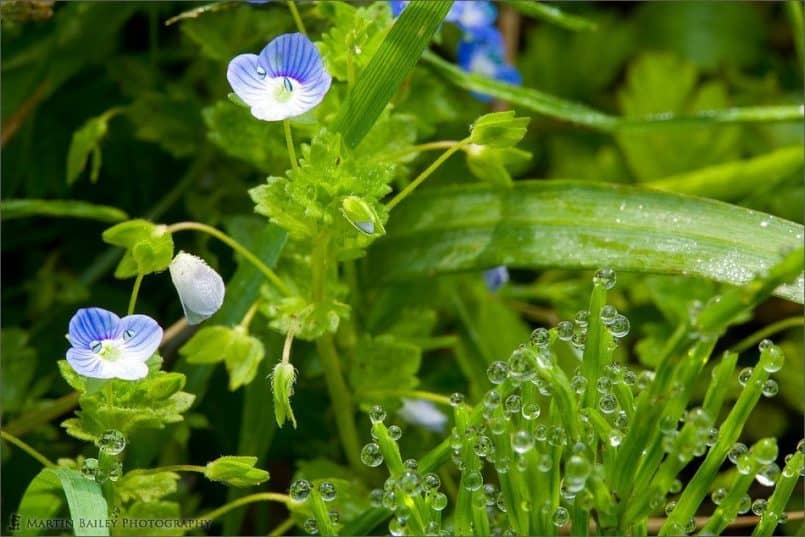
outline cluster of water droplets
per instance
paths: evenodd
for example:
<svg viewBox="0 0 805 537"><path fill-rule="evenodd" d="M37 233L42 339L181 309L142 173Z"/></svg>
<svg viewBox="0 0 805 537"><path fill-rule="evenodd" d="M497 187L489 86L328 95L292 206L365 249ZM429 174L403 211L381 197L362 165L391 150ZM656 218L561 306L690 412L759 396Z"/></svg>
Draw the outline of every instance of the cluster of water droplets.
<svg viewBox="0 0 805 537"><path fill-rule="evenodd" d="M289 490L289 495L292 501L299 503L305 503L313 494L317 494L323 501L328 503L336 500L336 487L331 481L321 481L316 488L313 483L305 479L300 479L291 483ZM317 535L320 531L319 524L315 518L309 518L304 521L303 526L304 531L311 535ZM328 515L331 523L337 524L340 518L337 510L329 510Z"/></svg>
<svg viewBox="0 0 805 537"><path fill-rule="evenodd" d="M99 454L98 458L85 458L81 464L81 473L85 478L102 483L106 481L118 481L122 475L122 464L118 458L124 451L127 445L127 441L125 436L121 431L114 429L108 429L99 435L95 443L99 449Z"/></svg>

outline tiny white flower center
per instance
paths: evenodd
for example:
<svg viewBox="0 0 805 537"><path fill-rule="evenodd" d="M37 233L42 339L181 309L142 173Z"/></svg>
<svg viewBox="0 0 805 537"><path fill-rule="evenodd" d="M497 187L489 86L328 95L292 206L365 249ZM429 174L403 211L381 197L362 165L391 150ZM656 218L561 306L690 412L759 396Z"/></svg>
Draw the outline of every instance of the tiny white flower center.
<svg viewBox="0 0 805 537"><path fill-rule="evenodd" d="M280 82L275 92L275 96L278 101L283 102L287 102L292 96L294 89L294 81L288 77L283 77Z"/></svg>
<svg viewBox="0 0 805 537"><path fill-rule="evenodd" d="M121 348L122 340L103 340L101 341L93 341L90 345L90 349L101 358L108 361L115 361L119 359L123 356L123 349Z"/></svg>

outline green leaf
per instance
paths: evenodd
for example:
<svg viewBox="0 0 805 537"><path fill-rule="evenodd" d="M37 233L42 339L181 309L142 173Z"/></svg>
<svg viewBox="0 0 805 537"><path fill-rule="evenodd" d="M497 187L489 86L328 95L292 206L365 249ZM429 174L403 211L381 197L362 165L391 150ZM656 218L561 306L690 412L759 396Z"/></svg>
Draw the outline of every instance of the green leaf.
<svg viewBox="0 0 805 537"><path fill-rule="evenodd" d="M606 265L617 270L692 275L732 284L743 284L756 272L766 270L777 261L781 250L800 246L803 235L803 226L773 216L719 202L639 189L570 181L521 181L511 189L500 190L481 185L426 189L396 209L387 229L388 235L372 248L372 260L390 280L464 270L478 270L505 264L513 267L534 268L595 269ZM803 301L803 284L801 279L796 285L778 288L775 294L799 302Z"/></svg>
<svg viewBox="0 0 805 537"><path fill-rule="evenodd" d="M107 503L99 483L86 478L78 471L66 468L44 469L43 472L51 472L59 479L69 507L75 533L84 536L109 536L109 528L104 525L109 518Z"/></svg>
<svg viewBox="0 0 805 537"><path fill-rule="evenodd" d="M377 2L364 7L353 6L345 2L324 2L317 5L319 13L330 22L329 28L323 35L318 45L327 70L335 79L345 81L362 71L374 55L392 21L388 7L384 2Z"/></svg>
<svg viewBox="0 0 805 537"><path fill-rule="evenodd" d="M13 534L19 536L31 536L43 534L45 529L44 522L54 518L58 515L65 502L60 480L54 472L48 469L42 469L28 485L23 495L16 513L19 517L18 521L21 529ZM36 527L41 523L42 527Z"/></svg>
<svg viewBox="0 0 805 537"><path fill-rule="evenodd" d="M73 135L68 152L67 161L66 176L68 185L73 184L79 177L84 170L88 160L92 157L92 164L90 178L93 183L97 181L101 165L101 158L100 143L106 134L109 120L118 111L114 109L101 115L90 119L79 129Z"/></svg>
<svg viewBox="0 0 805 537"><path fill-rule="evenodd" d="M785 122L801 122L805 116L805 109L799 105L789 105L742 107L700 111L690 114L659 114L636 118L619 118L599 111L585 105L566 100L534 89L511 85L478 75L465 72L456 66L427 51L423 57L435 70L448 81L467 90L486 94L545 116L567 121L602 131L609 132L619 129L657 129L684 124L691 126L701 126L726 123Z"/></svg>
<svg viewBox="0 0 805 537"><path fill-rule="evenodd" d="M444 0L435 0L427 2L413 1L403 12L397 20L348 95L334 129L343 134L343 139L347 145L354 148L364 137L400 86L403 80L417 62L452 5L452 1Z"/></svg>
<svg viewBox="0 0 805 537"><path fill-rule="evenodd" d="M4 411L9 413L19 411L30 396L28 392L36 370L37 362L36 350L29 345L29 335L24 330L17 328L4 328L0 333L0 354L3 358L2 393L0 397Z"/></svg>
<svg viewBox="0 0 805 537"><path fill-rule="evenodd" d="M288 159L285 147L282 143L283 136L281 123L261 121L254 118L248 109L230 102L221 101L203 110L203 117L209 131L208 136L211 141L229 155L245 161L266 172L281 173L288 165Z"/></svg>
<svg viewBox="0 0 805 537"><path fill-rule="evenodd" d="M516 118L514 110L484 114L471 125L470 143L499 148L512 147L521 141L526 133L529 118L525 117Z"/></svg>
<svg viewBox="0 0 805 537"><path fill-rule="evenodd" d="M500 148L473 145L466 148L466 163L471 173L476 177L497 186L508 187L513 183L509 167L516 171L522 170L531 159L531 153L520 149L510 147Z"/></svg>
<svg viewBox="0 0 805 537"><path fill-rule="evenodd" d="M176 158L186 157L194 152L203 140L203 126L199 112L200 107L197 103L185 96L176 96L153 93L141 95L126 109L127 116L135 126L135 135L143 140L157 143Z"/></svg>
<svg viewBox="0 0 805 537"><path fill-rule="evenodd" d="M234 391L242 385L249 384L255 377L259 363L263 360L265 353L262 342L256 338L247 334L244 329L237 327L233 328L222 326L207 326L198 331L180 350L180 354L187 358L188 363L209 364L224 361L230 376L229 389Z"/></svg>
<svg viewBox="0 0 805 537"><path fill-rule="evenodd" d="M0 202L0 214L3 220L8 220L27 217L39 216L83 218L108 222L118 222L128 218L127 214L121 210L110 206L97 205L81 201L67 200L19 199L7 199Z"/></svg>
<svg viewBox="0 0 805 537"><path fill-rule="evenodd" d="M77 417L68 419L61 424L69 434L82 440L93 441L104 431L111 428L118 429L128 437L131 433L144 428L160 429L169 424L183 421L183 413L189 409L195 397L189 393L181 391L185 383L185 377L182 373L160 371L159 367L162 360L156 355L149 360L150 373L146 378L135 381L112 380L98 381L77 376L64 360L59 361L59 367L68 382L78 390L83 392L79 400L80 409L76 413ZM112 403L108 399L109 389L113 395Z"/></svg>
<svg viewBox="0 0 805 537"><path fill-rule="evenodd" d="M567 30L578 31L591 31L597 29L597 25L594 21L575 15L565 12L554 6L535 1L513 1L508 4L525 15L537 18L549 22Z"/></svg>
<svg viewBox="0 0 805 537"><path fill-rule="evenodd" d="M165 496L175 493L177 489L177 483L181 476L174 472L154 472L146 470L134 470L126 473L116 484L115 489L116 493L120 496L121 501L126 502L134 500L144 502L151 502L156 501Z"/></svg>
<svg viewBox="0 0 805 537"><path fill-rule="evenodd" d="M358 343L349 376L350 383L356 396L367 401L378 400L384 398L383 392L403 390L414 388L419 382L416 376L420 366L421 354L419 347L400 340L390 335L382 335L372 338L367 336Z"/></svg>
<svg viewBox="0 0 805 537"><path fill-rule="evenodd" d="M267 471L253 467L257 462L257 457L243 456L223 456L207 464L204 474L209 480L222 482L228 485L238 487L248 487L257 485L269 479L269 474Z"/></svg>
<svg viewBox="0 0 805 537"><path fill-rule="evenodd" d="M753 158L733 161L715 165L649 182L648 186L656 189L725 200L738 200L753 193L760 188L772 188L775 184L797 172L802 170L805 159L801 146L793 146L776 150Z"/></svg>
<svg viewBox="0 0 805 537"><path fill-rule="evenodd" d="M726 88L718 81L699 86L697 68L692 64L667 53L649 53L638 58L630 67L627 73L627 83L617 96L624 115L628 117L643 117L654 114L685 114L713 108L720 108L727 105ZM732 126L728 126L696 131L691 131L689 125L680 124L666 129L650 131L638 130L619 132L616 138L635 177L642 181L655 179L693 169L738 158L740 131Z"/></svg>
<svg viewBox="0 0 805 537"><path fill-rule="evenodd" d="M140 274L147 274L167 269L173 258L174 245L171 234L166 231L166 226L154 224L148 221L140 219L136 219L118 224L104 231L102 235L104 242L127 249L115 272L115 278L128 278Z"/></svg>
<svg viewBox="0 0 805 537"><path fill-rule="evenodd" d="M148 533L154 537L169 536L180 536L184 534L183 528L177 525L162 524L158 521L173 520L182 520L180 508L178 502L160 501L142 502L136 501L126 509L122 516L129 519L146 521L151 520L156 522L148 527ZM122 536L139 536L143 534L143 529L135 524L125 525L121 524L118 530Z"/></svg>

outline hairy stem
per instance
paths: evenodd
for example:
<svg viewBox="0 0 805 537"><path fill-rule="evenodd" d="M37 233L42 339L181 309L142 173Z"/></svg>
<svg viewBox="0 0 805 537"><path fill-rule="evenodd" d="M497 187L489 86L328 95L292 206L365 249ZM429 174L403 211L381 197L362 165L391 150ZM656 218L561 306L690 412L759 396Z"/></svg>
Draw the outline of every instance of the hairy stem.
<svg viewBox="0 0 805 537"><path fill-rule="evenodd" d="M238 242L219 230L211 226L196 222L181 222L167 226L167 231L171 233L184 230L194 230L209 234L227 245L242 256L254 266L286 296L290 296L291 292L284 282L267 266L249 250Z"/></svg>
<svg viewBox="0 0 805 537"><path fill-rule="evenodd" d="M144 274L138 273L135 279L128 307L127 314L131 316L134 312L140 288L142 281L144 277Z"/></svg>
<svg viewBox="0 0 805 537"><path fill-rule="evenodd" d="M288 153L291 166L294 171L298 168L298 163L295 151L291 128L290 120L286 119L283 122L283 127L286 143ZM291 1L289 5L294 5Z"/></svg>
<svg viewBox="0 0 805 537"><path fill-rule="evenodd" d="M298 31L303 34L307 35L306 29L294 0L288 0L287 2L288 8L291 14Z"/></svg>

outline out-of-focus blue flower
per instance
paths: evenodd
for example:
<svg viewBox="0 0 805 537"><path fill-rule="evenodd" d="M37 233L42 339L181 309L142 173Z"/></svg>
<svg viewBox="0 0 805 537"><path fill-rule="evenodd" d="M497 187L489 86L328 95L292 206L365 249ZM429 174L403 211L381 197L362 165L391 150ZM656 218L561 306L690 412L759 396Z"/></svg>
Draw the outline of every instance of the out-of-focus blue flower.
<svg viewBox="0 0 805 537"><path fill-rule="evenodd" d="M404 420L412 424L419 425L432 431L442 433L445 429L448 420L447 416L438 409L435 404L429 401L420 399L412 399L402 398L403 405L398 412L398 413Z"/></svg>
<svg viewBox="0 0 805 537"><path fill-rule="evenodd" d="M488 27L478 31L460 42L458 48L457 57L459 66L465 71L512 84L519 85L522 81L521 76L515 67L505 62L503 37L496 27ZM473 92L474 97L486 102L492 99L487 95Z"/></svg>
<svg viewBox="0 0 805 537"><path fill-rule="evenodd" d="M188 324L193 325L200 323L214 314L222 305L225 292L225 285L220 275L201 258L182 251L177 254L170 264L169 268L171 279L178 293Z"/></svg>
<svg viewBox="0 0 805 537"><path fill-rule="evenodd" d="M496 20L497 14L497 10L492 2L484 0L467 0L454 2L446 19L447 20L456 24L464 31L471 34L492 26Z"/></svg>
<svg viewBox="0 0 805 537"><path fill-rule="evenodd" d="M246 0L247 3L254 4L264 4L269 2L273 0Z"/></svg>
<svg viewBox="0 0 805 537"><path fill-rule="evenodd" d="M506 266L498 266L484 272L484 280L487 288L491 291L495 291L501 287L501 286L509 281L509 274Z"/></svg>
<svg viewBox="0 0 805 537"><path fill-rule="evenodd" d="M88 377L100 379L116 378L126 380L136 380L146 377L148 373L146 362L156 351L162 339L163 331L155 320L145 315L130 315L121 319L115 313L99 308L85 308L77 311L70 321L68 338L71 345L66 354L67 361L78 374Z"/></svg>
<svg viewBox="0 0 805 537"><path fill-rule="evenodd" d="M464 0L454 2L445 18L446 22L455 23L463 32L473 33L478 30L494 24L497 14L497 10L491 1L485 0ZM390 4L393 16L398 17L409 3L409 0L390 0Z"/></svg>
<svg viewBox="0 0 805 537"><path fill-rule="evenodd" d="M301 33L293 33L280 36L271 41L259 54L240 54L230 61L227 72L227 78L234 92L250 106L252 115L259 119L267 121L277 121L299 116L319 104L331 86L331 76L324 68L320 54L313 43Z"/></svg>

